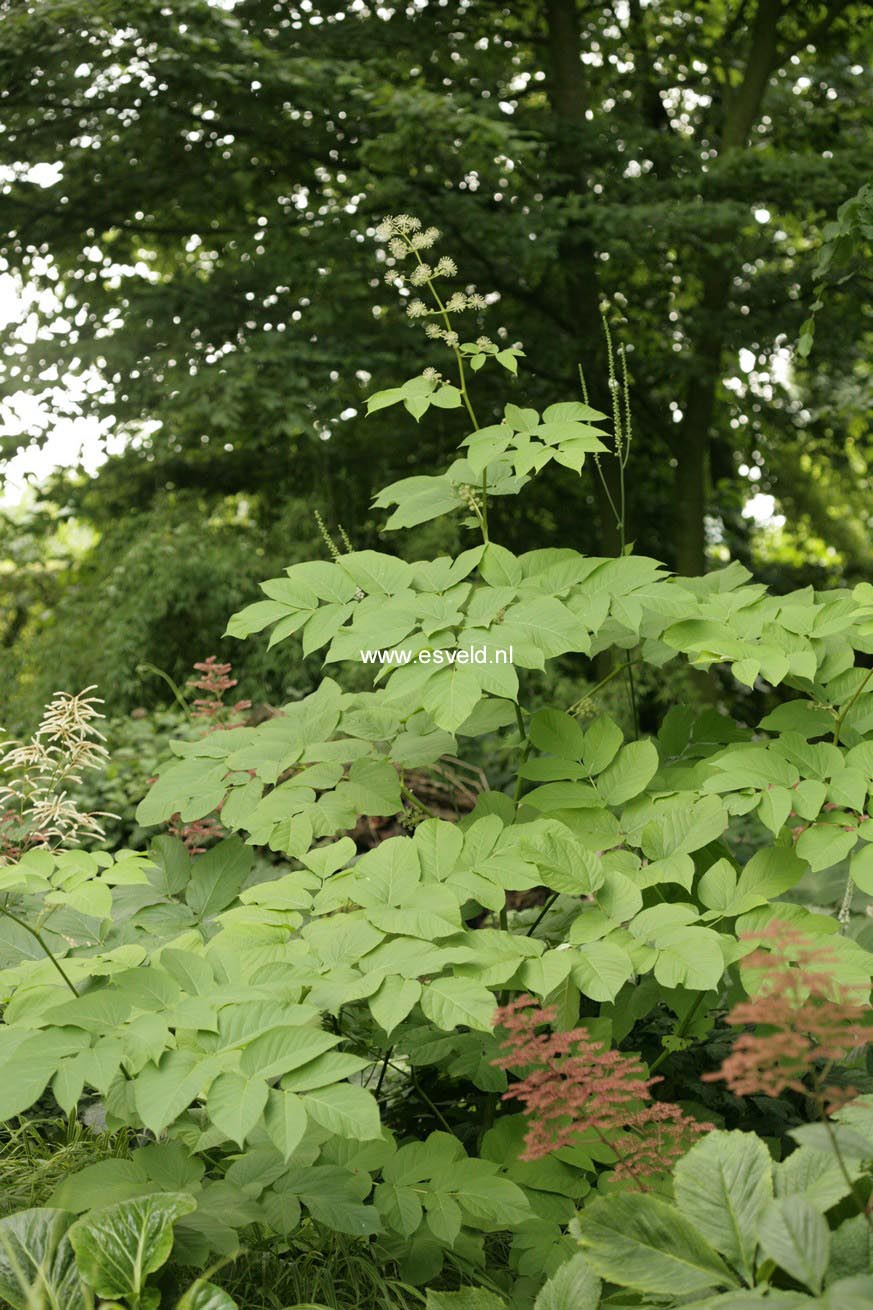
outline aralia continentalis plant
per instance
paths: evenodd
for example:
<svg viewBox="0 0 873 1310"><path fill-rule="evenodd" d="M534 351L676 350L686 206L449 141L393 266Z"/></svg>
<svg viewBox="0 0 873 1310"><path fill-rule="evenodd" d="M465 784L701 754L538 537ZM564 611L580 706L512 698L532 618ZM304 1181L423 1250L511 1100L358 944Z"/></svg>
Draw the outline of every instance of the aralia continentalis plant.
<svg viewBox="0 0 873 1310"><path fill-rule="evenodd" d="M79 994L72 999L48 961L0 950L0 1117L24 1113L48 1087L66 1112L99 1097L111 1126L132 1128L150 1142L116 1181L149 1192L171 1169L200 1199L179 1226L200 1251L226 1252L248 1223L285 1238L305 1221L356 1235L418 1283L435 1279L445 1258L482 1273L498 1240L521 1303L576 1250L567 1226L596 1193L618 1191L646 1216L678 1146L696 1133L695 1160L719 1135L705 1131L716 1090L698 1079L691 1104L675 1096L675 1073L688 1050L704 1073L710 1035L734 1002L756 998L762 979L752 957L778 920L830 952L825 971L853 1002L868 1004L873 959L862 930L873 881L873 687L863 660L873 652L873 588L771 595L736 563L703 578L677 578L645 556L589 557L558 541L518 554L496 539L494 499L519 496L536 476L575 478L628 456L627 397L619 359L611 418L569 397L539 410L525 404L521 349L456 326L488 305L489 297L450 287L455 265L435 252L437 233L402 215L379 229L383 264L440 353L435 366L369 398L368 408L423 422L435 408L458 423L459 450L444 471L404 478L374 497L390 532L455 515L472 531L459 554L411 562L388 551L335 546L263 583L261 596L229 620L229 638L291 642L326 665L320 685L264 721L179 742L136 814L156 834L147 853L87 858L75 874L61 856L37 869L27 858L3 870L5 892L22 918L53 896L94 920L56 940L57 957ZM723 666L744 687L782 687L782 701L751 728L710 707L673 706L653 734L633 735L602 710L598 687L580 687L572 705L532 703L529 687L605 654L614 669ZM459 759L497 755L514 763L508 786L484 788L469 814L435 815L415 793L415 778ZM544 1044L525 1034L533 1066L501 1047L497 1014L550 1016ZM198 824L218 813L227 837L193 859L160 826ZM483 418L474 389L482 369L511 381L514 398ZM397 816L399 832L362 853L351 836L360 818ZM369 690L347 690L341 671L373 650L404 655L375 666ZM65 1206L104 1192L113 1164L76 1177L58 1200ZM796 889L834 870L848 893L809 908ZM485 661L434 660L432 654L484 650ZM788 938L787 958L802 966L799 939ZM607 1115L592 1108L601 1095L616 1097ZM739 819L749 845L734 841Z"/></svg>

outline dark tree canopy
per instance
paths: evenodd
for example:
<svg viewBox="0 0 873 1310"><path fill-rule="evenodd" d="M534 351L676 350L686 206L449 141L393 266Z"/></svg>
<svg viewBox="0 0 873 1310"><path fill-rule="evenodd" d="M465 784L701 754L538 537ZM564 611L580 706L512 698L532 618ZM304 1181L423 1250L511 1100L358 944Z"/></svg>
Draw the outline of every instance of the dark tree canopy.
<svg viewBox="0 0 873 1310"><path fill-rule="evenodd" d="M0 205L4 265L38 292L36 339L13 326L5 334L4 392L32 391L61 411L66 376L94 371L104 380L78 404L130 442L94 479L55 493L98 527L169 495L197 492L207 506L241 493L265 528L297 497L365 543L380 529L368 500L386 479L435 465L459 437L456 417L417 443L393 412L364 421L362 399L408 359L408 375L441 357L406 321L371 237L383 213L410 212L439 227L466 283L495 298L471 332L523 343L529 366L522 399L577 395L580 363L599 407L609 408L602 314L628 349L635 423L628 527L637 547L693 574L707 567L707 535L736 556L749 555L742 508L751 488L774 491L796 526L840 550L849 573L871 563L866 531L867 453L859 425L869 387L863 278L834 286L820 315L813 356L785 364L808 314L822 227L870 175L869 7L851 0L716 0L702 4L545 0L384 5L246 0L21 1L0 6L0 160L5 170ZM604 497L586 471L575 493L539 490L525 513L581 547L615 550L615 526ZM478 380L483 411L493 402L486 370ZM15 431L3 439L8 453L35 435ZM506 526L523 543L529 519Z"/></svg>

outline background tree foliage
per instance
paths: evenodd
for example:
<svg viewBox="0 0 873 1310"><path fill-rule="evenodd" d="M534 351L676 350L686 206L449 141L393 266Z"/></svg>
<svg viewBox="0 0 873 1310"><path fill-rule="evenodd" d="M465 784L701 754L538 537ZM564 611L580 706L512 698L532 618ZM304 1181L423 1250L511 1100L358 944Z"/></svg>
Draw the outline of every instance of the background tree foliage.
<svg viewBox="0 0 873 1310"><path fill-rule="evenodd" d="M372 489L405 473L434 467L449 444L451 414L411 448L390 411L363 422L361 397L406 356L410 369L440 362L438 349L410 330L367 240L382 213L411 211L442 228L467 280L496 301L470 333L523 342L533 371L523 401L578 394L581 362L596 405L609 410L602 314L629 349L635 420L629 534L639 548L691 574L729 553L747 561L756 551L741 511L751 487L776 493L793 529L769 568L816 581L829 557L852 578L869 568L867 409L869 316L863 277L832 286L809 359L785 362L808 314L821 227L870 175L868 15L864 3L784 0L586 4L571 0L407 4L158 0L36 0L2 5L0 84L3 260L37 295L29 325L5 333L4 392L34 392L61 413L69 374L101 378L77 405L129 442L93 479L62 480L52 497L101 534L71 602L87 606L117 565L119 537L155 532L164 509L187 523L190 542L211 542L216 523L240 514L259 552L278 565L296 557L302 514L281 518L288 505L316 507L360 547L374 543L380 520L368 509ZM543 526L583 549L614 552L618 539L606 499L586 472L573 495L539 490L510 528L519 549ZM163 667L201 655L167 625ZM179 582L192 553L178 537L180 559L163 584L197 596ZM13 427L4 440L7 454L36 435Z"/></svg>

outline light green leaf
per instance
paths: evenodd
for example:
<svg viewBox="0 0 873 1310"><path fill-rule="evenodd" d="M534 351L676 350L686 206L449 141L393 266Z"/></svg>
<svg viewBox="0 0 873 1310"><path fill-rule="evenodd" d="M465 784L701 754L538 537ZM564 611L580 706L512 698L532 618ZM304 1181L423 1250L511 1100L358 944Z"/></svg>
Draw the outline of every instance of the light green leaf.
<svg viewBox="0 0 873 1310"><path fill-rule="evenodd" d="M820 1310L868 1310L873 1303L873 1276L859 1275L838 1280L830 1285L816 1304Z"/></svg>
<svg viewBox="0 0 873 1310"><path fill-rule="evenodd" d="M573 969L572 977L581 992L593 1000L603 1002L612 1001L633 973L633 964L626 951L616 944L606 941L594 941L580 947L577 952L578 962Z"/></svg>
<svg viewBox="0 0 873 1310"><path fill-rule="evenodd" d="M138 1298L142 1293L148 1277L166 1262L173 1246L173 1225L180 1218L196 1209L195 1199L186 1193L163 1193L127 1200L94 1212L75 1223L69 1231L69 1239L74 1249L79 1270L85 1280L102 1297Z"/></svg>
<svg viewBox="0 0 873 1310"><path fill-rule="evenodd" d="M851 876L856 886L867 895L873 896L873 845L865 844L851 857L850 868Z"/></svg>
<svg viewBox="0 0 873 1310"><path fill-rule="evenodd" d="M627 1193L598 1200L582 1211L578 1223L578 1235L590 1264L604 1279L638 1291L681 1296L739 1285L736 1278L699 1232L679 1211L662 1199L649 1195Z"/></svg>
<svg viewBox="0 0 873 1310"><path fill-rule="evenodd" d="M277 1026L259 1035L243 1049L240 1061L240 1071L247 1076L257 1075L263 1079L269 1079L299 1068L339 1043L340 1037L313 1026L288 1024Z"/></svg>
<svg viewBox="0 0 873 1310"><path fill-rule="evenodd" d="M307 1126L307 1117L304 1106L299 1097L293 1092L270 1089L264 1117L265 1128L269 1137L286 1162L290 1159L304 1137Z"/></svg>
<svg viewBox="0 0 873 1310"><path fill-rule="evenodd" d="M630 742L622 748L614 760L597 778L597 789L608 804L613 806L623 804L639 795L655 775L659 764L657 749L652 741Z"/></svg>
<svg viewBox="0 0 873 1310"><path fill-rule="evenodd" d="M211 1085L206 1103L207 1115L212 1122L232 1140L242 1147L246 1139L260 1119L268 1098L268 1085L262 1078L246 1078L234 1072L221 1073Z"/></svg>
<svg viewBox="0 0 873 1310"><path fill-rule="evenodd" d="M251 870L254 859L254 851L237 837L232 837L225 840L194 860L190 880L185 895L186 901L198 918L209 918L227 908L239 894Z"/></svg>
<svg viewBox="0 0 873 1310"><path fill-rule="evenodd" d="M297 1093L319 1088L349 1079L373 1063L373 1059L344 1052L329 1051L300 1067L283 1075L281 1079L281 1085L283 1089Z"/></svg>
<svg viewBox="0 0 873 1310"><path fill-rule="evenodd" d="M710 929L694 926L677 926L658 933L652 942L659 952L654 968L655 977L662 986L671 988L681 986L693 990L704 991L714 989L719 985L725 969L724 957L721 950L719 934Z"/></svg>
<svg viewBox="0 0 873 1310"><path fill-rule="evenodd" d="M854 828L848 831L836 824L821 823L810 826L799 837L796 846L798 856L807 861L814 873L842 862L850 853L857 842L857 833Z"/></svg>
<svg viewBox="0 0 873 1310"><path fill-rule="evenodd" d="M805 1197L794 1195L774 1200L762 1216L758 1236L763 1251L793 1278L816 1293L821 1292L824 1276L829 1263L831 1240L827 1222L818 1210Z"/></svg>
<svg viewBox="0 0 873 1310"><path fill-rule="evenodd" d="M176 1310L240 1310L236 1302L230 1297L228 1293L211 1282L198 1279L183 1295L177 1304Z"/></svg>
<svg viewBox="0 0 873 1310"><path fill-rule="evenodd" d="M378 1103L372 1095L362 1087L346 1083L340 1083L329 1087L311 1091L301 1098L308 1114L313 1120L336 1135L354 1140L370 1140L381 1136L381 1124Z"/></svg>
<svg viewBox="0 0 873 1310"><path fill-rule="evenodd" d="M423 1214L422 1202L414 1189L397 1186L391 1183L382 1183L376 1188L373 1202L388 1226L408 1238L419 1228Z"/></svg>
<svg viewBox="0 0 873 1310"><path fill-rule="evenodd" d="M492 993L478 983L462 977L443 977L424 984L421 996L421 1006L425 1015L444 1031L450 1031L458 1025L487 1032L492 1032L496 1002Z"/></svg>
<svg viewBox="0 0 873 1310"><path fill-rule="evenodd" d="M392 1032L408 1015L421 996L422 984L416 979L406 979L394 976L387 976L383 981L378 991L369 998L368 1004L373 1017L389 1036Z"/></svg>
<svg viewBox="0 0 873 1310"><path fill-rule="evenodd" d="M573 761L581 759L583 749L584 737L578 721L565 712L549 708L537 711L531 718L528 733L530 740L537 749L560 758Z"/></svg>
<svg viewBox="0 0 873 1310"><path fill-rule="evenodd" d="M585 732L583 748L581 757L589 774L598 776L613 760L622 744L623 736L620 728L610 717L603 715L596 719Z"/></svg>
<svg viewBox="0 0 873 1310"><path fill-rule="evenodd" d="M392 595L409 587L412 576L412 570L409 564L392 556L369 550L365 550L341 556L336 565L352 579L355 584L368 595Z"/></svg>
<svg viewBox="0 0 873 1310"><path fill-rule="evenodd" d="M227 625L224 635L244 640L251 635L261 631L269 625L286 616L290 612L287 604L273 600L256 601L232 615Z"/></svg>
<svg viewBox="0 0 873 1310"><path fill-rule="evenodd" d="M452 733L466 721L483 696L480 678L471 666L456 666L439 670L425 685L421 702L436 726Z"/></svg>
<svg viewBox="0 0 873 1310"><path fill-rule="evenodd" d="M534 1305L534 1310L597 1310L600 1305L601 1281L584 1256L580 1254L573 1257L548 1280L537 1296Z"/></svg>
<svg viewBox="0 0 873 1310"><path fill-rule="evenodd" d="M158 1064L148 1063L133 1083L136 1110L146 1127L157 1136L187 1108L193 1099L205 1089L216 1071L215 1062L201 1057L188 1050L167 1050Z"/></svg>
<svg viewBox="0 0 873 1310"><path fill-rule="evenodd" d="M750 893L771 900L796 885L805 872L804 863L792 850L775 846L762 848L747 862L738 881L736 891L737 900Z"/></svg>
<svg viewBox="0 0 873 1310"><path fill-rule="evenodd" d="M771 1157L763 1141L753 1133L712 1131L699 1141L680 1160L674 1169L674 1196L679 1210L730 1263L741 1272L750 1284L754 1281L754 1260L761 1214L772 1198L773 1188Z"/></svg>

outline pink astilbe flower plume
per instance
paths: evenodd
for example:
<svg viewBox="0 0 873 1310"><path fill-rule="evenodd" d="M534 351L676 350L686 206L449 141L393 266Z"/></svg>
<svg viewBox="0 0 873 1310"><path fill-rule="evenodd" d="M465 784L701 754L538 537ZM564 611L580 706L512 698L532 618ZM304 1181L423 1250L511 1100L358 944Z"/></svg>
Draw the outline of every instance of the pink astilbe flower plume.
<svg viewBox="0 0 873 1310"><path fill-rule="evenodd" d="M757 994L734 1006L726 1018L731 1026L756 1029L740 1035L718 1071L703 1075L704 1081L724 1081L736 1096L759 1094L776 1097L788 1090L818 1099L829 1113L856 1094L852 1089L825 1085L831 1067L870 1040L870 1005L858 1003L836 980L833 971L837 956L826 944L815 942L785 923L776 921L751 936L762 945L745 959L746 969L763 974Z"/></svg>
<svg viewBox="0 0 873 1310"><path fill-rule="evenodd" d="M595 1040L584 1027L566 1032L540 1031L555 1019L555 1010L541 1008L535 998L523 995L497 1011L497 1022L507 1035L501 1047L507 1053L494 1061L497 1066L523 1074L502 1097L524 1103L529 1123L522 1160L535 1160L578 1142L579 1134L593 1133L616 1154L615 1176L633 1181L640 1190L646 1190L645 1180L669 1171L673 1163L688 1149L696 1136L714 1127L687 1117L677 1105L652 1100L651 1087L660 1080L646 1077L643 1063L635 1056L626 1056Z"/></svg>

